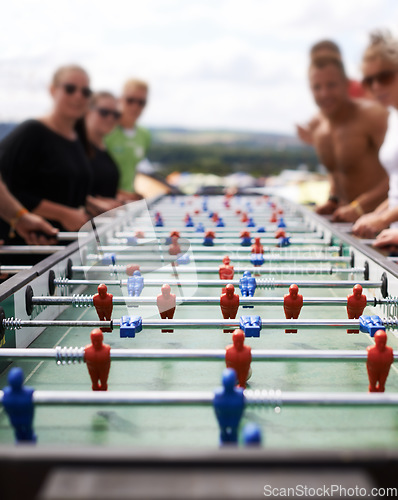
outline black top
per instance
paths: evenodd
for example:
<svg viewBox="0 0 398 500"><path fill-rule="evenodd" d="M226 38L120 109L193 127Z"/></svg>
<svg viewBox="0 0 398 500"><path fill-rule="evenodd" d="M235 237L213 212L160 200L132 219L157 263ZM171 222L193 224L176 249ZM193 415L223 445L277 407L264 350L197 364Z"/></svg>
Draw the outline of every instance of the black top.
<svg viewBox="0 0 398 500"><path fill-rule="evenodd" d="M75 208L85 205L85 198L91 189L92 175L90 165L82 145L79 140L69 140L53 131L37 120L28 120L17 127L0 142L0 171L3 179L11 192L28 210L32 210L39 205L43 198L60 204ZM0 237L8 236L9 226L1 223L0 232Z"/></svg>
<svg viewBox="0 0 398 500"><path fill-rule="evenodd" d="M106 150L102 150L93 145L92 144L93 153L93 157L89 160L93 171L93 181L91 194L95 196L100 196L112 198L116 197L119 178L119 172L116 164Z"/></svg>

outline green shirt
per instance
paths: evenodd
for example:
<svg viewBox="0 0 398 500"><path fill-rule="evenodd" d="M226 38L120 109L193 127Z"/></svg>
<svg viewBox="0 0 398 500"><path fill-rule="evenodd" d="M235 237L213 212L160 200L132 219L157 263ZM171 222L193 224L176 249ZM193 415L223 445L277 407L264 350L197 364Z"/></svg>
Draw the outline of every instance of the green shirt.
<svg viewBox="0 0 398 500"><path fill-rule="evenodd" d="M137 165L146 155L150 145L150 135L149 131L140 127L135 127L131 135L120 126L116 126L114 130L104 139L109 153L112 157L117 165L120 174L119 183L119 189L129 192L133 192L133 185L136 167Z"/></svg>

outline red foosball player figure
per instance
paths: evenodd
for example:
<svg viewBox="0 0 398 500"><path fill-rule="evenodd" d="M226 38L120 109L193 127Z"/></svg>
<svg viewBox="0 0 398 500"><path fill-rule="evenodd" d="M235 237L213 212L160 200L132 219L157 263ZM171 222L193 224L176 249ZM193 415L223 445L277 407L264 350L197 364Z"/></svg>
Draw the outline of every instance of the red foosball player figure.
<svg viewBox="0 0 398 500"><path fill-rule="evenodd" d="M92 391L107 391L108 386L107 382L110 369L110 353L111 347L108 345L103 343L103 334L101 329L97 328L91 331L91 344L86 346L85 349L84 359L86 363L92 383Z"/></svg>
<svg viewBox="0 0 398 500"><path fill-rule="evenodd" d="M276 210L274 210L271 215L270 219L269 220L270 223L277 223L278 219L278 215Z"/></svg>
<svg viewBox="0 0 398 500"><path fill-rule="evenodd" d="M220 304L222 313L224 319L235 319L239 306L239 295L235 293L235 289L233 284L228 284L225 288L225 292L223 292L220 298ZM233 330L228 329L224 329L224 333L232 333Z"/></svg>
<svg viewBox="0 0 398 500"><path fill-rule="evenodd" d="M169 249L168 251L170 255L178 255L180 252L181 254L181 248L178 242L178 239L180 239L176 236L171 236L171 244L169 245Z"/></svg>
<svg viewBox="0 0 398 500"><path fill-rule="evenodd" d="M367 347L367 369L369 381L369 392L385 392L385 384L391 365L393 362L393 348L386 346L387 338L387 333L383 330L379 330L374 334L375 345Z"/></svg>
<svg viewBox="0 0 398 500"><path fill-rule="evenodd" d="M261 244L260 237L255 237L255 240L251 250L251 253L258 254L262 254L264 253L264 249L262 245Z"/></svg>
<svg viewBox="0 0 398 500"><path fill-rule="evenodd" d="M176 305L176 295L173 293L171 293L171 288L169 284L164 284L161 288L161 293L157 297L157 305L160 315L162 319L173 319L175 311ZM173 329L162 329L162 333L173 333Z"/></svg>
<svg viewBox="0 0 398 500"><path fill-rule="evenodd" d="M366 296L362 292L362 287L359 283L353 287L353 293L347 297L347 313L349 319L358 319L363 313L363 311L367 304L367 300ZM348 329L347 332L348 334L354 333L358 334L360 330L356 329Z"/></svg>
<svg viewBox="0 0 398 500"><path fill-rule="evenodd" d="M289 288L289 294L284 295L284 310L286 319L298 319L301 309L303 305L303 296L298 293L299 288L296 284L292 284ZM297 333L297 329L286 329L284 333Z"/></svg>
<svg viewBox="0 0 398 500"><path fill-rule="evenodd" d="M244 212L242 213L241 222L244 223L248 222L249 218L248 220L248 216L247 213Z"/></svg>
<svg viewBox="0 0 398 500"><path fill-rule="evenodd" d="M249 377L250 367L252 358L251 353L251 347L244 345L245 335L241 329L236 329L233 334L233 344L226 347L226 354L225 359L227 368L231 368L236 371L238 382L238 386L242 388L246 388L246 384Z"/></svg>
<svg viewBox="0 0 398 500"><path fill-rule="evenodd" d="M230 260L229 256L225 256L223 259L223 263L219 268L219 276L221 280L229 280L233 279L234 275L234 266L230 265Z"/></svg>
<svg viewBox="0 0 398 500"><path fill-rule="evenodd" d="M104 284L100 284L97 289L98 293L93 296L93 303L97 312L100 321L111 321L111 317L113 308L113 295L107 292L107 286ZM111 332L112 330L111 328L103 327L100 329L104 332Z"/></svg>
<svg viewBox="0 0 398 500"><path fill-rule="evenodd" d="M172 232L171 230L169 237L171 238L175 237L179 238L180 236L180 232L177 230L173 230Z"/></svg>
<svg viewBox="0 0 398 500"><path fill-rule="evenodd" d="M275 233L275 239L284 238L286 238L286 232L282 229L278 229Z"/></svg>

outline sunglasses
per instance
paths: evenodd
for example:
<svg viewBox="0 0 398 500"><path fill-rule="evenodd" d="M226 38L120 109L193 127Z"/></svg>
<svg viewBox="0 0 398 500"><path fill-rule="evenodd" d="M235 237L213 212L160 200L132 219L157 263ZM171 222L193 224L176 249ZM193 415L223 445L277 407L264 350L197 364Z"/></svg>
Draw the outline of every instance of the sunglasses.
<svg viewBox="0 0 398 500"><path fill-rule="evenodd" d="M140 106L140 107L144 107L146 105L146 101L147 100L138 98L130 97L125 97L125 101L130 105L136 104Z"/></svg>
<svg viewBox="0 0 398 500"><path fill-rule="evenodd" d="M371 88L374 82L376 82L381 85L389 85L394 81L397 71L395 70L387 70L379 72L373 75L370 75L362 79L362 86L366 88Z"/></svg>
<svg viewBox="0 0 398 500"><path fill-rule="evenodd" d="M111 116L116 120L117 120L121 117L121 113L118 111L110 109L104 108L95 108L95 109L101 117L106 118L109 116Z"/></svg>
<svg viewBox="0 0 398 500"><path fill-rule="evenodd" d="M66 84L59 85L62 87L66 94L71 95L75 94L76 90L80 90L82 96L86 98L90 98L92 94L92 90L90 88L86 87L79 88L77 85L73 84L66 83Z"/></svg>

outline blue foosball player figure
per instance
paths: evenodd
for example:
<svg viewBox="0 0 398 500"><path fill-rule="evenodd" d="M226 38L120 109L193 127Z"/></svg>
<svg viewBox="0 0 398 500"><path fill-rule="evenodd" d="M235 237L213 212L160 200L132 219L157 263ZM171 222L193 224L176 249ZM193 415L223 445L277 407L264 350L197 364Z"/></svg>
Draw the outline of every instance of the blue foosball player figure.
<svg viewBox="0 0 398 500"><path fill-rule="evenodd" d="M199 222L196 227L196 232L203 233L205 232L205 228L203 224L204 223Z"/></svg>
<svg viewBox="0 0 398 500"><path fill-rule="evenodd" d="M243 442L245 446L250 446L248 447L256 446L260 447L262 443L262 439L261 430L259 426L253 423L247 423L243 429Z"/></svg>
<svg viewBox="0 0 398 500"><path fill-rule="evenodd" d="M135 334L142 331L142 317L138 316L126 316L128 315L120 317L120 338L135 338Z"/></svg>
<svg viewBox="0 0 398 500"><path fill-rule="evenodd" d="M257 253L252 253L250 256L250 261L253 266L258 267L263 265L265 261L264 256L262 253L256 254Z"/></svg>
<svg viewBox="0 0 398 500"><path fill-rule="evenodd" d="M284 248L290 246L290 237L283 237L278 239L278 244L276 246L280 248Z"/></svg>
<svg viewBox="0 0 398 500"><path fill-rule="evenodd" d="M220 216L217 222L216 227L225 227L225 224L222 218Z"/></svg>
<svg viewBox="0 0 398 500"><path fill-rule="evenodd" d="M109 265L109 266L117 264L116 263L116 255L113 253L106 253L102 256L101 263L104 265Z"/></svg>
<svg viewBox="0 0 398 500"><path fill-rule="evenodd" d="M240 292L241 290L242 297L249 297L247 296L253 297L257 284L256 285L256 280L254 276L252 276L250 271L245 271L240 279L239 284Z"/></svg>
<svg viewBox="0 0 398 500"><path fill-rule="evenodd" d="M137 270L133 272L133 275L128 277L127 281L127 285L128 295L131 297L139 297L144 287L144 279L141 274L140 271Z"/></svg>
<svg viewBox="0 0 398 500"><path fill-rule="evenodd" d="M228 368L223 371L222 380L223 387L216 389L214 394L213 405L220 429L220 445L230 445L237 444L238 440L238 428L244 411L245 403L245 399L242 388L236 387L237 379L236 372L232 369Z"/></svg>
<svg viewBox="0 0 398 500"><path fill-rule="evenodd" d="M187 221L186 219L185 226L188 227L194 227L194 223L191 217L192 216L188 216Z"/></svg>
<svg viewBox="0 0 398 500"><path fill-rule="evenodd" d="M214 246L214 242L215 234L213 231L209 230L204 234L203 246Z"/></svg>
<svg viewBox="0 0 398 500"><path fill-rule="evenodd" d="M255 227L256 225L255 221L254 220L252 217L250 217L247 223L247 227Z"/></svg>
<svg viewBox="0 0 398 500"><path fill-rule="evenodd" d="M280 217L279 221L277 225L278 228L285 228L287 227L283 217Z"/></svg>
<svg viewBox="0 0 398 500"><path fill-rule="evenodd" d="M375 334L378 330L386 330L382 320L379 316L375 315L369 316L371 315L361 315L359 319L360 331L364 333L368 333L373 338Z"/></svg>
<svg viewBox="0 0 398 500"><path fill-rule="evenodd" d="M246 337L260 337L260 333L262 326L261 316L256 315L252 316L240 316L240 323L239 327L244 332Z"/></svg>
<svg viewBox="0 0 398 500"><path fill-rule="evenodd" d="M251 246L252 242L251 240L251 236L249 231L242 231L240 235L241 241L241 246Z"/></svg>
<svg viewBox="0 0 398 500"><path fill-rule="evenodd" d="M14 428L16 443L28 442L36 442L37 438L33 430L34 407L33 400L33 395L34 389L30 387L23 387L24 377L22 369L16 367L11 369L8 375L8 380L9 386L5 387L3 391L3 405L5 410L8 415L10 422Z"/></svg>

